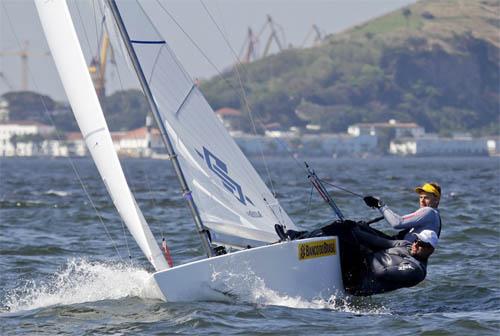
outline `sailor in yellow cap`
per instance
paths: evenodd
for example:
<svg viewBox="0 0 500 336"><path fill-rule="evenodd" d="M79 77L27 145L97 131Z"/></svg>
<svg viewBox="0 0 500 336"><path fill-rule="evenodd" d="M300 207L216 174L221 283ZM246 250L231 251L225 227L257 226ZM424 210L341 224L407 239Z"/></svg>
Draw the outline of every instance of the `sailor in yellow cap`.
<svg viewBox="0 0 500 336"><path fill-rule="evenodd" d="M386 220L394 229L401 230L394 238L407 240L411 242L415 241L417 238L416 234L420 234L423 230L431 230L435 232L439 238L441 231L441 220L438 208L441 196L441 187L436 182L428 182L414 189L419 194L419 204L420 208L415 212L401 216L393 211L379 199L372 196L368 196L364 197L364 201L369 207L376 208L380 211Z"/></svg>

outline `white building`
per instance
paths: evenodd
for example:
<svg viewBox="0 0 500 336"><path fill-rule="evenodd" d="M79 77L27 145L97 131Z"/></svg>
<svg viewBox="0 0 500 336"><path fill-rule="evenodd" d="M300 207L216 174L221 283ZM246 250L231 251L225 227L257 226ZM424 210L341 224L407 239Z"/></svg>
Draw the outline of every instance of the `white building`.
<svg viewBox="0 0 500 336"><path fill-rule="evenodd" d="M232 108L226 107L217 110L215 113L218 118L222 123L227 130L236 130L241 129L242 121L242 113L238 110Z"/></svg>
<svg viewBox="0 0 500 336"><path fill-rule="evenodd" d="M352 125L348 127L348 134L354 136L369 135L376 136L381 134L379 133L383 130L394 129L394 138L411 137L416 138L421 137L425 135L425 129L415 123L400 123L393 119L392 119L385 123L360 123Z"/></svg>
<svg viewBox="0 0 500 336"><path fill-rule="evenodd" d="M468 137L456 138L442 138L434 136L427 136L429 137L417 138L404 138L393 140L390 144L389 153L397 155L436 156L473 156L488 155L488 150L487 139L482 138L476 139Z"/></svg>
<svg viewBox="0 0 500 336"><path fill-rule="evenodd" d="M86 156L88 152L87 146L86 145L80 132L68 132L70 133L66 133L66 140L65 140L67 148L68 156Z"/></svg>
<svg viewBox="0 0 500 336"><path fill-rule="evenodd" d="M0 97L0 122L4 122L8 121L9 117L9 104L7 100Z"/></svg>
<svg viewBox="0 0 500 336"><path fill-rule="evenodd" d="M120 155L138 157L149 157L155 151L163 151L163 142L159 130L152 127L149 132L147 127L143 127L125 132L112 132L112 137L115 148Z"/></svg>
<svg viewBox="0 0 500 336"><path fill-rule="evenodd" d="M38 155L38 152L41 151L40 147L41 143L30 143L33 141L23 141L23 136L34 135L38 135L45 137L55 132L55 127L32 121L11 121L9 122L4 122L0 123L0 156L17 156L15 155L25 156Z"/></svg>
<svg viewBox="0 0 500 336"><path fill-rule="evenodd" d="M500 156L500 137L491 137L493 138L488 138L487 142L487 146L488 152L490 156Z"/></svg>

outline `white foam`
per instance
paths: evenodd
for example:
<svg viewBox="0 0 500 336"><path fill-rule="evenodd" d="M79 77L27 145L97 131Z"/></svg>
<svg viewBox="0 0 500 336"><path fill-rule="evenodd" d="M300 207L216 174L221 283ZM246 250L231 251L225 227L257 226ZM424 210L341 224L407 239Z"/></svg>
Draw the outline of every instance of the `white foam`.
<svg viewBox="0 0 500 336"><path fill-rule="evenodd" d="M162 299L162 296L151 274L139 267L124 263L110 262L94 262L83 259L72 259L59 271L47 280L39 282L35 281L28 281L23 285L15 289L6 295L5 304L9 312L13 312L36 309L56 305L65 305L129 297L137 297L155 299Z"/></svg>
<svg viewBox="0 0 500 336"><path fill-rule="evenodd" d="M270 305L281 306L300 309L325 309L362 315L367 314L391 314L386 308L380 305L367 303L370 299L359 299L351 300L351 297L343 295L333 295L328 298L320 298L311 300L307 300L300 297L282 295L266 286L265 281L249 269L245 272L236 274L230 271L216 272L212 272L212 282L221 284L219 290L235 296L240 301L261 305Z"/></svg>
<svg viewBox="0 0 500 336"><path fill-rule="evenodd" d="M70 193L66 191L63 191L51 189L45 192L46 195L53 195L61 197L65 197L69 195Z"/></svg>

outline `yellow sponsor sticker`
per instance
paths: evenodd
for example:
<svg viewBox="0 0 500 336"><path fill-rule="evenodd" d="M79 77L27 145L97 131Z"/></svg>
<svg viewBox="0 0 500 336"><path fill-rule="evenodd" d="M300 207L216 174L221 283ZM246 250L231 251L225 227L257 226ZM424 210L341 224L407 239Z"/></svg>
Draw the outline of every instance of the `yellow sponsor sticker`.
<svg viewBox="0 0 500 336"><path fill-rule="evenodd" d="M299 260L311 259L325 256L336 255L336 239L326 240L317 242L301 243L298 246L298 256Z"/></svg>

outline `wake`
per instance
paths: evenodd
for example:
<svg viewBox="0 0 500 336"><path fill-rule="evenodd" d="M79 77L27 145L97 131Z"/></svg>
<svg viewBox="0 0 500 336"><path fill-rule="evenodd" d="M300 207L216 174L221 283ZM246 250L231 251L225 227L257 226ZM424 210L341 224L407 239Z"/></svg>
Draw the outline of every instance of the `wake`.
<svg viewBox="0 0 500 336"><path fill-rule="evenodd" d="M146 299L164 300L163 296L157 286L151 273L140 267L129 263L117 262L90 261L86 259L78 258L70 260L57 272L46 280L40 281L30 280L5 294L2 310L4 314L9 315L21 312L56 306L60 306L107 300L117 300L129 297L135 297ZM307 300L297 297L282 295L266 287L265 282L251 271L237 274L229 270L212 274L213 289L217 290L217 282L223 288L230 301L261 306L279 306L300 309L323 309L360 315L369 314L391 314L384 306L350 298L343 295L335 295L328 298L320 298L312 300Z"/></svg>
<svg viewBox="0 0 500 336"><path fill-rule="evenodd" d="M151 274L142 268L127 263L117 262L88 261L87 259L72 259L61 269L45 281L27 281L19 287L14 289L6 294L3 305L9 313L42 308L52 306L67 305L105 300L115 300L127 297L138 297L146 299L159 299L163 298Z"/></svg>
<svg viewBox="0 0 500 336"><path fill-rule="evenodd" d="M257 276L252 270L248 269L245 273L233 273L229 270L221 272L212 271L212 282L219 283L221 288L220 292L224 292L232 297L238 302L240 302L262 306L279 306L300 309L318 309L349 313L357 315L368 315L391 314L389 310L382 305L374 303L370 298L355 298L339 293L326 298L320 298L309 300L298 297L283 295L267 287L264 280Z"/></svg>

